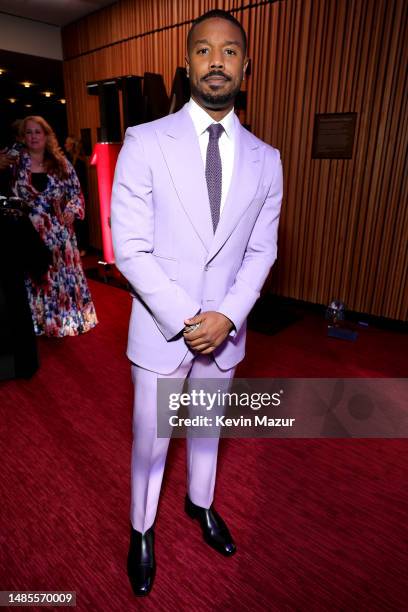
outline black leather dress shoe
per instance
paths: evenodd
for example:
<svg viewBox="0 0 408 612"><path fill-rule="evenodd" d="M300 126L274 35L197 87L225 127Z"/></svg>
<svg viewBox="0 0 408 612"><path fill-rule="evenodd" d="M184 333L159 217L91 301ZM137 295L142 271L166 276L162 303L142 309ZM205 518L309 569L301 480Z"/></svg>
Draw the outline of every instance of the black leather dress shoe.
<svg viewBox="0 0 408 612"><path fill-rule="evenodd" d="M225 523L212 506L208 509L195 505L186 495L185 504L185 511L190 518L198 520L201 526L205 542L220 553L226 556L232 556L236 551L236 546Z"/></svg>
<svg viewBox="0 0 408 612"><path fill-rule="evenodd" d="M128 575L134 594L139 597L147 595L152 588L156 570L156 566L154 554L154 532L152 527L143 534L135 530L131 526L130 540L130 544L127 563L127 569Z"/></svg>

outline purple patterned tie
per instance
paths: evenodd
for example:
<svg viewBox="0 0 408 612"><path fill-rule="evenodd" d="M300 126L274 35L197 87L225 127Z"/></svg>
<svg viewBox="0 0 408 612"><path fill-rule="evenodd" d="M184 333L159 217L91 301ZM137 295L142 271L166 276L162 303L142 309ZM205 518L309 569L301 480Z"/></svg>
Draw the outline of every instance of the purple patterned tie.
<svg viewBox="0 0 408 612"><path fill-rule="evenodd" d="M218 123L210 125L208 129L209 133L209 139L206 158L206 178L214 233L217 227L220 215L221 194L222 184L222 167L218 141L220 136L224 129L222 125Z"/></svg>

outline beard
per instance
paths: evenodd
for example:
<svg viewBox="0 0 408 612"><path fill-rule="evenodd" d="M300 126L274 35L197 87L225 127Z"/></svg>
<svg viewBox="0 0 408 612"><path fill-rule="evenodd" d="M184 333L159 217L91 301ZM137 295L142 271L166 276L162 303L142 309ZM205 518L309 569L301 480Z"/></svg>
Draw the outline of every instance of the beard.
<svg viewBox="0 0 408 612"><path fill-rule="evenodd" d="M230 105L235 99L239 92L241 87L241 83L237 84L233 89L226 93L208 93L203 91L200 86L190 81L191 93L203 103L205 107L210 109L217 110L222 109Z"/></svg>

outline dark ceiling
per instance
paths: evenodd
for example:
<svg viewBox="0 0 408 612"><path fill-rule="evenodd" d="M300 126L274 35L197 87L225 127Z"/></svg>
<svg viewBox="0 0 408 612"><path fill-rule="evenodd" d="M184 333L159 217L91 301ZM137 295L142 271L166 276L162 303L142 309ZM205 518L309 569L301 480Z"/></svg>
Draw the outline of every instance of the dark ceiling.
<svg viewBox="0 0 408 612"><path fill-rule="evenodd" d="M44 58L2 50L0 50L0 69L4 69L6 72L0 76L1 99L6 95L10 97L22 98L32 100L39 95L41 91L51 91L55 93L57 97L62 98L64 93L62 65L62 61ZM22 81L29 81L33 83L33 87L26 89L21 84Z"/></svg>
<svg viewBox="0 0 408 612"><path fill-rule="evenodd" d="M51 123L59 134L63 134L66 129L66 108L59 100L64 99L62 61L0 50L0 68L5 71L0 77L0 131L3 135L7 133L9 124L15 119L33 114L42 116ZM33 83L30 88L26 88L21 84L24 80ZM53 94L48 98L43 95L46 90ZM9 100L15 98L15 103Z"/></svg>

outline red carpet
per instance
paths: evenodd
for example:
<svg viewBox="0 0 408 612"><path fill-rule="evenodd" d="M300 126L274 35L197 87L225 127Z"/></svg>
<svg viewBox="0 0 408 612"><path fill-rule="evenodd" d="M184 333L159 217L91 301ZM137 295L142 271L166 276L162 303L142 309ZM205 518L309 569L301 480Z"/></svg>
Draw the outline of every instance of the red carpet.
<svg viewBox="0 0 408 612"><path fill-rule="evenodd" d="M175 441L171 447L156 529L158 571L155 587L148 599L136 600L131 593L125 570L128 539L129 470L131 435L131 389L128 364L124 356L129 305L127 293L98 283L90 283L101 324L84 337L40 340L41 370L29 381L0 382L1 456L0 590L76 590L79 611L174 610L319 611L323 610L394 611L407 609L408 593L406 577L408 561L407 492L407 440L223 440L215 506L225 517L238 544L238 554L225 560L203 544L196 526L184 516L185 472L184 441ZM381 330L361 330L357 344L325 338L325 322L312 314L273 337L250 333L247 358L237 371L239 376L362 376L371 377L406 376L407 341L402 335Z"/></svg>

